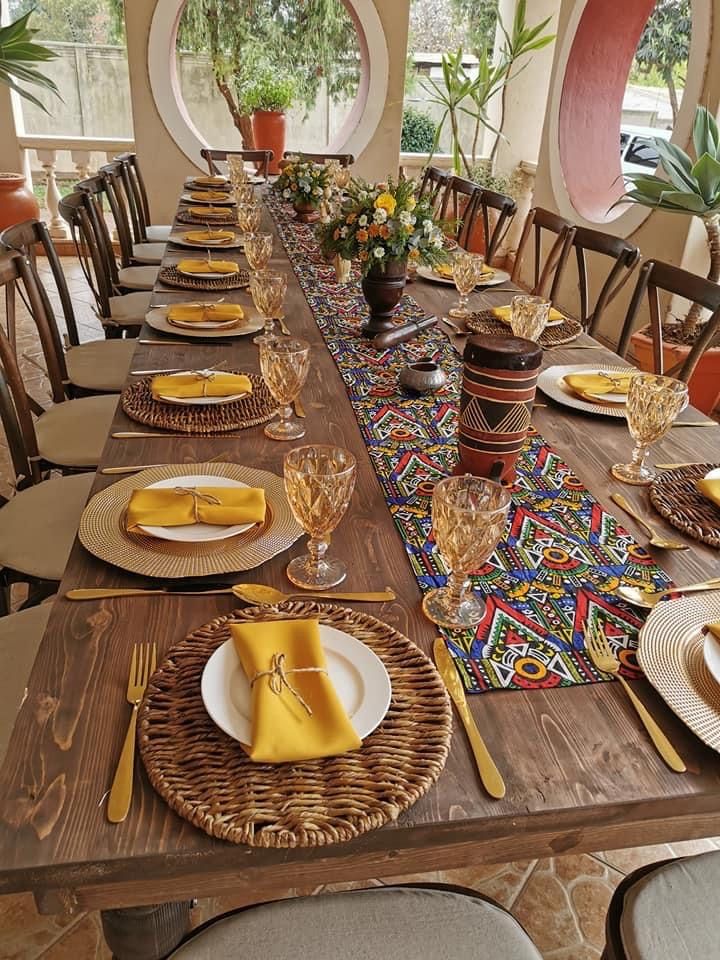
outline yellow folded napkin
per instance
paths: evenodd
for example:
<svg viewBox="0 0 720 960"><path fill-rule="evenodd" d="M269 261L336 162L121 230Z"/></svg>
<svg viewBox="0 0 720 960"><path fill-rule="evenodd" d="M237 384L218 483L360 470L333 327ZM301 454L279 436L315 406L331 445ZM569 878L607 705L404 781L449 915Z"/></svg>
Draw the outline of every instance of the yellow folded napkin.
<svg viewBox="0 0 720 960"><path fill-rule="evenodd" d="M229 213L228 208L222 207L212 207L214 206L200 207L192 206L188 209L192 215L202 219L211 218L227 217Z"/></svg>
<svg viewBox="0 0 720 960"><path fill-rule="evenodd" d="M439 264L434 269L437 274L449 279L453 279L454 276L452 264ZM485 264L482 270L482 277L488 277L494 275L495 271L494 269Z"/></svg>
<svg viewBox="0 0 720 960"><path fill-rule="evenodd" d="M317 620L280 620L230 624L234 645L244 671L250 681L252 694L252 744L246 747L251 760L259 762L294 762L341 754L360 747L361 743L329 678Z"/></svg>
<svg viewBox="0 0 720 960"><path fill-rule="evenodd" d="M715 622L704 625L709 633L710 633L720 642L720 621Z"/></svg>
<svg viewBox="0 0 720 960"><path fill-rule="evenodd" d="M210 190L202 191L191 192L190 196L192 200L201 201L226 201L231 199L229 194L226 191Z"/></svg>
<svg viewBox="0 0 720 960"><path fill-rule="evenodd" d="M218 175L212 176L202 176L193 178L193 183L200 185L214 186L215 185L223 185L227 183L227 180L224 176Z"/></svg>
<svg viewBox="0 0 720 960"><path fill-rule="evenodd" d="M494 307L490 310L494 316L501 321L509 324L511 316L511 305ZM552 307L551 306L549 313L549 321L561 320L564 319L564 315L559 311Z"/></svg>
<svg viewBox="0 0 720 960"><path fill-rule="evenodd" d="M192 260L188 259L179 261L177 268L180 272L196 274L218 273L227 274L233 274L239 272L239 266L237 262L218 260Z"/></svg>
<svg viewBox="0 0 720 960"><path fill-rule="evenodd" d="M235 238L234 232L225 230L215 230L211 231L205 230L199 230L195 231L189 231L181 236L186 241L200 244L208 242L221 242L225 243L230 242Z"/></svg>
<svg viewBox="0 0 720 960"><path fill-rule="evenodd" d="M247 523L260 523L264 521L266 512L265 494L262 488L204 487L178 487L134 490L131 495L127 512L126 525L129 532L140 526L154 526L171 527L201 522L209 524L228 526Z"/></svg>
<svg viewBox="0 0 720 960"><path fill-rule="evenodd" d="M168 308L167 319L171 322L208 322L229 321L233 320L238 321L244 318L244 312L241 306L234 304L218 304L205 305L195 304L184 304L174 305Z"/></svg>
<svg viewBox="0 0 720 960"><path fill-rule="evenodd" d="M633 374L613 373L607 376L595 373L581 374L583 373L566 375L563 380L571 390L581 397L589 398L591 401L597 399L592 395L627 395L629 388L630 380Z"/></svg>
<svg viewBox="0 0 720 960"><path fill-rule="evenodd" d="M696 482L696 486L699 492L705 497L720 507L720 477L713 479L702 479ZM718 637L720 640L720 633Z"/></svg>
<svg viewBox="0 0 720 960"><path fill-rule="evenodd" d="M248 393L252 393L252 383L246 375L220 372L216 371L194 371L186 374L165 375L153 377L151 384L151 390L154 398L167 397L182 399L200 397L222 397Z"/></svg>

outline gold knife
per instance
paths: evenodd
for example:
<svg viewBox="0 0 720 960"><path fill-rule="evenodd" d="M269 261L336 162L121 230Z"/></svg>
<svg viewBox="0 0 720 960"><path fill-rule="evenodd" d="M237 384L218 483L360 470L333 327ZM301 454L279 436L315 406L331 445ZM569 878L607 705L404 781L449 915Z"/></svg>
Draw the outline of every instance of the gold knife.
<svg viewBox="0 0 720 960"><path fill-rule="evenodd" d="M433 648L435 662L465 728L476 762L482 783L490 796L497 799L504 798L506 791L505 784L482 738L468 707L465 693L452 658L442 637L436 637Z"/></svg>
<svg viewBox="0 0 720 960"><path fill-rule="evenodd" d="M305 418L306 414L305 409L299 397L293 401L295 413L298 418Z"/></svg>

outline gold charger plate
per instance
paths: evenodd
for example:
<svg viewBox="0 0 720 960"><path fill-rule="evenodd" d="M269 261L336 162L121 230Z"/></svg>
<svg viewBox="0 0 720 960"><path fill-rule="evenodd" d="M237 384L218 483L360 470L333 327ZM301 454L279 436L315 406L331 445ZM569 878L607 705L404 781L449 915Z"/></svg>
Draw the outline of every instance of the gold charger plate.
<svg viewBox="0 0 720 960"><path fill-rule="evenodd" d="M170 578L198 577L250 570L290 547L303 533L292 514L286 496L282 478L272 473L238 464L213 462L195 464L172 464L151 468L117 482L95 494L86 506L80 522L79 540L89 552L114 566L149 577ZM226 540L192 544L160 540L143 534L128 533L125 526L126 512L131 493L157 481L196 472L200 475L228 477L265 490L268 508L265 521L244 533Z"/></svg>

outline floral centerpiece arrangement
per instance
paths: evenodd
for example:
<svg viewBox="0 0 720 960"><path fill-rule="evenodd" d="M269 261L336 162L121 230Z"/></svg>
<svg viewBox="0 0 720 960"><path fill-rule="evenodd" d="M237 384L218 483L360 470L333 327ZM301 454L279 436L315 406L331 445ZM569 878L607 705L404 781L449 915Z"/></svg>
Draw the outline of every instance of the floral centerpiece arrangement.
<svg viewBox="0 0 720 960"><path fill-rule="evenodd" d="M415 181L405 179L372 185L362 180L352 179L337 217L319 227L319 238L323 253L336 255L346 260L358 260L363 278L362 289L370 308L370 320L363 330L370 337L394 325L392 317L406 283L408 262L434 267L448 260L442 226L436 219L434 210L427 199L416 199L417 185Z"/></svg>
<svg viewBox="0 0 720 960"><path fill-rule="evenodd" d="M292 157L285 163L275 185L284 199L293 204L298 220L302 222L312 222L318 220L320 216L319 210L321 203L332 195L332 188L329 171L324 164L317 164L299 157Z"/></svg>

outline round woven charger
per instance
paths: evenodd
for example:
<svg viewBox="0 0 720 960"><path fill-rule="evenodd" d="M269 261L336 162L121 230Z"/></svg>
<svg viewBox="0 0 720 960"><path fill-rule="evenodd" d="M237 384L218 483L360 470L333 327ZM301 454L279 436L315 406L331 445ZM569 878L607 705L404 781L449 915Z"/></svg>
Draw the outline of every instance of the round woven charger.
<svg viewBox="0 0 720 960"><path fill-rule="evenodd" d="M697 490L696 482L701 479L711 470L717 468L720 464L707 463L689 466L660 472L650 487L649 496L653 505L668 522L692 538L716 548L720 548L720 509Z"/></svg>
<svg viewBox="0 0 720 960"><path fill-rule="evenodd" d="M139 747L151 784L175 812L213 837L258 847L311 847L346 841L392 821L424 795L440 775L447 758L452 727L450 707L444 684L430 660L406 637L374 617L337 606L304 601L242 610L200 627L173 648L150 681L139 715ZM216 727L208 715L201 698L200 677L210 654L230 637L228 620L254 621L314 617L361 640L382 659L392 684L392 701L382 724L364 740L362 748L336 757L291 764L264 764L252 762L239 744Z"/></svg>
<svg viewBox="0 0 720 960"><path fill-rule="evenodd" d="M230 209L227 214L222 216L202 217L194 215L187 210L180 210L176 215L177 222L192 224L201 224L205 225L209 223L213 225L224 224L236 224L236 214Z"/></svg>
<svg viewBox="0 0 720 960"><path fill-rule="evenodd" d="M287 549L301 536L302 530L292 515L285 492L282 478L274 474L237 464L212 462L200 464L171 464L148 469L119 481L95 494L86 506L80 521L79 538L84 547L95 556L123 569L150 577L169 578L209 576L252 569ZM267 509L265 521L232 538L202 543L183 543L164 540L140 533L129 533L126 528L126 511L132 491L143 488L157 481L187 475L206 475L227 477L265 490Z"/></svg>
<svg viewBox="0 0 720 960"><path fill-rule="evenodd" d="M561 345L574 341L583 331L582 325L576 320L566 317L561 324L546 328L540 336L539 344L544 347ZM467 328L474 333L493 335L511 335L510 325L499 320L489 309L472 314L466 321Z"/></svg>
<svg viewBox="0 0 720 960"><path fill-rule="evenodd" d="M151 387L152 378L142 379L126 387L121 396L122 409L132 419L142 424L174 432L204 435L210 435L252 427L270 421L277 411L277 403L272 397L262 377L256 374L246 374L252 382L252 393L241 399L223 404L192 405L164 403L153 398Z"/></svg>
<svg viewBox="0 0 720 960"><path fill-rule="evenodd" d="M228 275L221 278L207 278L203 279L186 276L180 273L175 265L161 267L158 276L158 281L164 285L177 287L185 289L208 291L238 289L247 287L250 281L248 272L241 268L238 273Z"/></svg>

